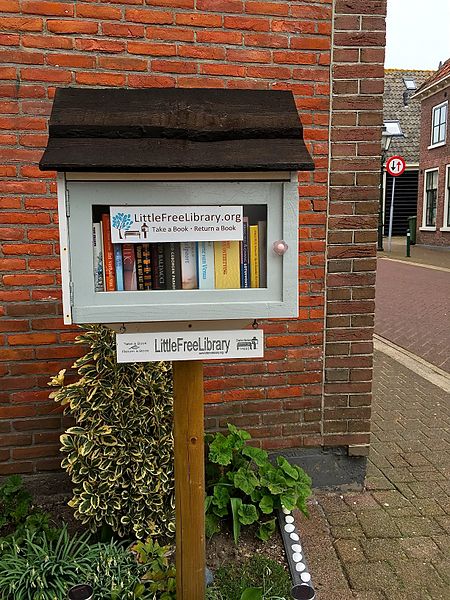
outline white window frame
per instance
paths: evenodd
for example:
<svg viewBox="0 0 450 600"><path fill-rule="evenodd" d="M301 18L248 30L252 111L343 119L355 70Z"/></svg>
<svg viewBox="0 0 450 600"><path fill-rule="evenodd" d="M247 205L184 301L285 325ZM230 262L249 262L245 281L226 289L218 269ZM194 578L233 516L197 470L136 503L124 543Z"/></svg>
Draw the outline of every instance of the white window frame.
<svg viewBox="0 0 450 600"><path fill-rule="evenodd" d="M448 117L448 101L445 101L437 105L432 108L431 131L431 142L428 148L429 149L440 147L446 144L447 137ZM434 136L435 124L435 118L436 112L445 106L446 108L446 117L444 123L443 121L444 127L444 138L436 142L433 141ZM439 127L443 125L441 124Z"/></svg>
<svg viewBox="0 0 450 600"><path fill-rule="evenodd" d="M426 225L427 207L427 174L435 171L438 175L437 179L436 198L436 211L437 209L437 205L439 186L439 167L428 169L424 171L423 192L423 202L422 221L422 225L420 228L421 231L436 231L436 221L434 226Z"/></svg>
<svg viewBox="0 0 450 600"><path fill-rule="evenodd" d="M450 232L450 163L446 167L445 189L444 198L444 207L443 226L441 227L441 231L446 231Z"/></svg>

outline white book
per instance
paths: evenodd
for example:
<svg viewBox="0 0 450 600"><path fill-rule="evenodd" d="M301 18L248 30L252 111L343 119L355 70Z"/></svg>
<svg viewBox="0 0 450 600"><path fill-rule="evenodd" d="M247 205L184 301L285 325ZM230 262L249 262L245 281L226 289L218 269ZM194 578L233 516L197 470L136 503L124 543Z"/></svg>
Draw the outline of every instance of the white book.
<svg viewBox="0 0 450 600"><path fill-rule="evenodd" d="M103 256L102 223L93 223L93 262L94 284L94 291L99 292L105 290L104 279Z"/></svg>
<svg viewBox="0 0 450 600"><path fill-rule="evenodd" d="M181 275L182 289L188 290L189 289L198 289L197 253L197 242L180 242L181 264Z"/></svg>
<svg viewBox="0 0 450 600"><path fill-rule="evenodd" d="M199 289L215 289L214 259L214 242L210 241L202 241L198 243L198 285Z"/></svg>

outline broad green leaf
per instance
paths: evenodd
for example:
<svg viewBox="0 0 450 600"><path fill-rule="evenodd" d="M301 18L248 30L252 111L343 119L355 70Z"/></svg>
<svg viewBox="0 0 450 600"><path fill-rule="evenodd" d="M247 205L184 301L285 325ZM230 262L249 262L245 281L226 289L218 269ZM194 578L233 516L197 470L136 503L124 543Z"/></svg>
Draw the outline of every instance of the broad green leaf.
<svg viewBox="0 0 450 600"><path fill-rule="evenodd" d="M243 468L239 468L235 474L233 480L234 486L249 495L253 492L255 488L259 483L258 479L255 476L252 471Z"/></svg>
<svg viewBox="0 0 450 600"><path fill-rule="evenodd" d="M290 464L284 457L280 456L277 459L277 463L280 468L289 476L295 480L298 480L299 476L299 474L296 467Z"/></svg>
<svg viewBox="0 0 450 600"><path fill-rule="evenodd" d="M257 537L264 541L267 541L273 534L275 530L276 526L276 520L275 518L262 524L259 528L257 535Z"/></svg>
<svg viewBox="0 0 450 600"><path fill-rule="evenodd" d="M240 600L263 600L263 592L262 588L247 588L242 594Z"/></svg>
<svg viewBox="0 0 450 600"><path fill-rule="evenodd" d="M261 511L265 514L269 514L273 512L274 506L273 498L269 495L264 495L260 501L259 503L259 507Z"/></svg>
<svg viewBox="0 0 450 600"><path fill-rule="evenodd" d="M229 492L227 487L219 484L214 487L213 498L213 503L219 508L224 508L228 505L230 498Z"/></svg>
<svg viewBox="0 0 450 600"><path fill-rule="evenodd" d="M239 520L244 525L248 525L252 524L257 521L259 516L256 507L252 504L241 504L238 510Z"/></svg>
<svg viewBox="0 0 450 600"><path fill-rule="evenodd" d="M247 457L251 458L259 467L263 466L268 460L268 456L267 452L259 448L251 446L245 446L242 450L242 454Z"/></svg>

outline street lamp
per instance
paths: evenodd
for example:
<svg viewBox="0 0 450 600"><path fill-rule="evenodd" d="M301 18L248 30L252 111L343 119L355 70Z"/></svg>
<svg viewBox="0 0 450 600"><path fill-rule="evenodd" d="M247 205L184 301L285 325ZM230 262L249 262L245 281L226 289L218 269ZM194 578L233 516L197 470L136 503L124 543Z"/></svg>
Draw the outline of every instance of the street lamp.
<svg viewBox="0 0 450 600"><path fill-rule="evenodd" d="M380 180L379 216L378 223L378 240L377 249L381 252L383 249L383 194L384 190L383 183L384 167L389 149L392 141L395 138L404 138L405 136L402 131L399 120L388 120L384 122L384 126L382 134L382 148L381 157Z"/></svg>

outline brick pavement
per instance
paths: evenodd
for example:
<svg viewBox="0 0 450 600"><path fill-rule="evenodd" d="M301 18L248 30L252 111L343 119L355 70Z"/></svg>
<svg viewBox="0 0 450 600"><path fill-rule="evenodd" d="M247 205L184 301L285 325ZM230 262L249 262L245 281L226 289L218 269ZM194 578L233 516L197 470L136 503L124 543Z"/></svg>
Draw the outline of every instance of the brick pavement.
<svg viewBox="0 0 450 600"><path fill-rule="evenodd" d="M450 410L448 394L381 352L375 352L375 369L372 443L365 493L317 493L312 504L310 520L299 518L298 525L319 600L448 600L450 593Z"/></svg>
<svg viewBox="0 0 450 600"><path fill-rule="evenodd" d="M378 262L376 294L375 333L384 337L446 371L450 373L450 279L450 271L437 270L380 258Z"/></svg>

